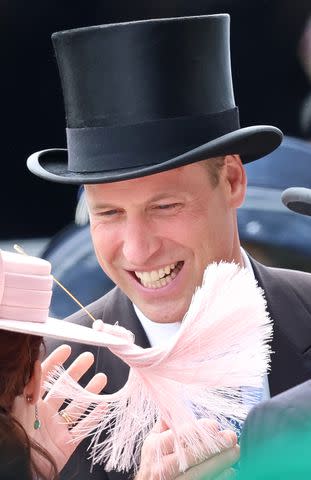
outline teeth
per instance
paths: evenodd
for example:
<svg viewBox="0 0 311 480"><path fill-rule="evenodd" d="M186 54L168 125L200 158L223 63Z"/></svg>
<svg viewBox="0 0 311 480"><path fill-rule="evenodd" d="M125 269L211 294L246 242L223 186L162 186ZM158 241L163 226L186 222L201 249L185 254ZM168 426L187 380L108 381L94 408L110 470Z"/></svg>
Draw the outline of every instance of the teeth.
<svg viewBox="0 0 311 480"><path fill-rule="evenodd" d="M163 278L165 275L169 275L171 271L175 268L177 264L172 264L168 265L163 268L149 272L139 272L135 271L135 275L140 279L143 284L148 284L152 282L156 282Z"/></svg>
<svg viewBox="0 0 311 480"><path fill-rule="evenodd" d="M149 272L135 272L135 275L140 279L143 286L147 288L154 289L163 287L169 284L176 277L178 272L175 271L174 271L178 263L168 265L163 268ZM181 269L178 267L178 271Z"/></svg>
<svg viewBox="0 0 311 480"><path fill-rule="evenodd" d="M162 278L164 277L166 273L165 270L166 269L160 269L159 272L159 277ZM169 272L169 270L167 274L171 273ZM166 266L165 268L167 268Z"/></svg>
<svg viewBox="0 0 311 480"><path fill-rule="evenodd" d="M153 271L150 273L150 277L152 281L157 281L159 278L159 271L157 272L158 271Z"/></svg>

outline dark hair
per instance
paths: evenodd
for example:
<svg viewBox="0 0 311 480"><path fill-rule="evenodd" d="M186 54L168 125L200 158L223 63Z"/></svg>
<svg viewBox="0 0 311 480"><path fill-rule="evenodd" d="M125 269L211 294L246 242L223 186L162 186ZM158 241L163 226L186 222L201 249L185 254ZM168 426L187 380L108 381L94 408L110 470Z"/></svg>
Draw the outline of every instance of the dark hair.
<svg viewBox="0 0 311 480"><path fill-rule="evenodd" d="M42 337L4 331L0 331L0 480L13 480L17 479L30 480L36 478L44 480L54 480L59 479L55 462L49 453L42 447L30 438L24 428L12 413L13 404L16 397L21 395L33 372L35 362L39 357L43 341ZM34 457L33 453L43 459L45 464L50 464L50 474L42 472Z"/></svg>

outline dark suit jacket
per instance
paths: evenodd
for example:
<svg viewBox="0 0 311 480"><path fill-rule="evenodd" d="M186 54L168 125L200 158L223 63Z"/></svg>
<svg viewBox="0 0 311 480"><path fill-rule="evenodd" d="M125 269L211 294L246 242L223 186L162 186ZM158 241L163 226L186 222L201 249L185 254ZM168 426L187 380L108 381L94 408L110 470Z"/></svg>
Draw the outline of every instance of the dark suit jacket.
<svg viewBox="0 0 311 480"><path fill-rule="evenodd" d="M241 437L241 455L239 480L294 480L311 478L311 380L278 395L269 400L254 407L249 414L244 424Z"/></svg>
<svg viewBox="0 0 311 480"><path fill-rule="evenodd" d="M271 395L275 395L305 381L311 377L311 274L287 270L266 267L251 259L255 275L259 285L265 292L268 310L274 322L274 337L272 343L273 351L269 381ZM112 324L116 322L135 333L136 344L144 347L150 346L144 331L136 315L130 300L116 287L107 294L87 307L95 318L103 319L107 323ZM126 383L129 368L106 348L87 348L95 354L96 359L95 368L90 372L85 381L98 370L106 373L108 378L107 392L113 392L118 390ZM65 480L73 479L80 480L85 480L88 476L90 465L86 460L87 455L86 448L88 442L81 445L78 450L79 453L74 455L62 472L61 478ZM102 466L95 466L92 475L88 478L96 480L126 480L132 478L132 475L113 472L106 473ZM70 321L91 327L92 320L81 310L66 319ZM73 358L86 349L85 345L75 344L73 348ZM58 344L49 342L49 351Z"/></svg>

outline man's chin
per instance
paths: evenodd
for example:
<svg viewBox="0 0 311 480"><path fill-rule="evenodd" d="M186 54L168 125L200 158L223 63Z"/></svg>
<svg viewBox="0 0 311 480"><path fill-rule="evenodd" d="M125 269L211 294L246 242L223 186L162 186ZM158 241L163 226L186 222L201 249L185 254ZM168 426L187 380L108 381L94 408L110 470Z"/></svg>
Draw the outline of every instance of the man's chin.
<svg viewBox="0 0 311 480"><path fill-rule="evenodd" d="M164 324L181 322L185 315L186 311L185 309L181 310L178 310L174 313L172 313L172 306L168 306L167 308L163 307L156 309L147 308L142 306L141 308L137 305L138 309L151 321L158 324Z"/></svg>

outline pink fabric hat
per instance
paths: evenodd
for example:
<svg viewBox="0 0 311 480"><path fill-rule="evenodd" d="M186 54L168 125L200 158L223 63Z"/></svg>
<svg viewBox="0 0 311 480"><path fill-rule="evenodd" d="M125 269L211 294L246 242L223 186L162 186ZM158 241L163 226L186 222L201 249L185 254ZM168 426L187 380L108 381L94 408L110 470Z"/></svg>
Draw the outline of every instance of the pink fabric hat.
<svg viewBox="0 0 311 480"><path fill-rule="evenodd" d="M51 265L48 261L35 257L22 255L17 253L0 250L0 329L15 332L55 338L64 341L69 341L98 346L106 344L113 345L129 344L129 338L133 341L132 334L122 327L107 325L104 332L98 332L90 328L49 317L49 309L52 293L53 278L51 274Z"/></svg>

